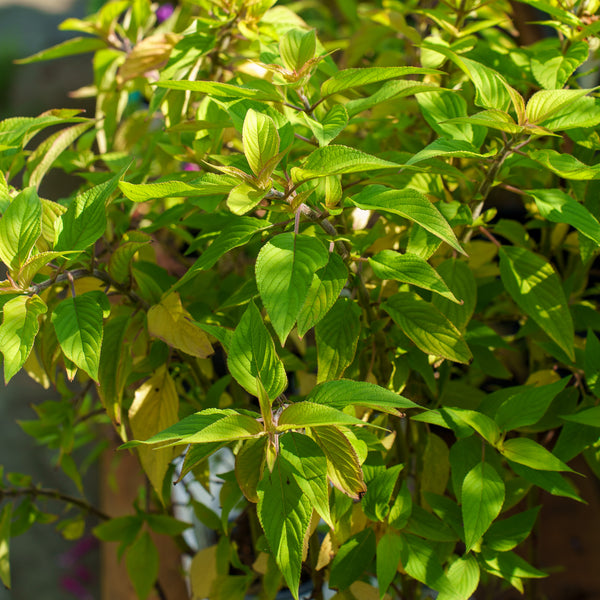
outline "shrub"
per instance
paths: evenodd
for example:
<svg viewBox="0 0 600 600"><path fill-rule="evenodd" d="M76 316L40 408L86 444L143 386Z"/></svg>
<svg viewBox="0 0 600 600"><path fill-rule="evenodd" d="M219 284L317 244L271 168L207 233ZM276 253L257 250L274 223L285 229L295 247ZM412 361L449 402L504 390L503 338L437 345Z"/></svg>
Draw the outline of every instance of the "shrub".
<svg viewBox="0 0 600 600"><path fill-rule="evenodd" d="M568 462L582 454L598 474L600 341L594 268L600 242L599 102L583 83L587 61L597 48L597 2L530 0L553 35L520 46L509 3L477 0L295 3L275 5L274 0L186 0L173 9L143 0L115 0L85 20L68 19L61 27L85 34L20 62L94 51L94 82L75 95L96 97L96 115L88 118L76 110L52 110L34 118L11 118L0 123L0 257L8 272L0 287L0 340L6 383L22 368L44 387L59 390L61 399L40 404L25 430L58 455L62 469L81 487L80 469L70 453L81 446L94 449L110 425L136 454L150 485L128 515L110 520L81 499L41 489L21 474L6 475L0 524L0 576L9 585L8 539L44 517L45 497L62 497L68 504L58 526L68 537L82 534L86 514L104 519L93 531L99 539L118 541L139 598L146 598L157 583L158 553L148 531L180 537L189 525L173 518L172 481L197 481L208 489L217 475L215 452L234 458L234 470L220 474L220 515L190 498L198 519L214 531L216 543L195 553L190 570L194 598L243 598L250 590L270 599L286 586L297 600L301 581L317 600L326 584L347 598L388 597L419 598L429 587L442 600L466 599L500 579L518 589L544 574L517 551L537 524L536 488L580 501ZM44 198L44 177L53 168L79 176L81 186L68 198ZM37 144L37 134L51 127L53 132Z"/></svg>

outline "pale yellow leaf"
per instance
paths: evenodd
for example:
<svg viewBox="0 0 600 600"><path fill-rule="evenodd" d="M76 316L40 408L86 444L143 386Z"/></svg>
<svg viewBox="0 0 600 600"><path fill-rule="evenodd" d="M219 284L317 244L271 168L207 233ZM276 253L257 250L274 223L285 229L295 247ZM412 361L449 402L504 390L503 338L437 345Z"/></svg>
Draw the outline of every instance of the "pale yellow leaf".
<svg viewBox="0 0 600 600"><path fill-rule="evenodd" d="M217 546L213 545L198 552L192 560L190 568L190 580L192 591L192 600L202 600L211 596L211 588L217 578Z"/></svg>
<svg viewBox="0 0 600 600"><path fill-rule="evenodd" d="M156 373L139 388L135 392L134 400L129 410L129 419L132 431L135 439L144 440L174 424L178 421L178 413L179 401L175 385L165 366L162 366ZM140 446L138 450L141 463L145 473L161 498L162 483L170 462L174 455L174 448L155 449L148 447Z"/></svg>
<svg viewBox="0 0 600 600"><path fill-rule="evenodd" d="M201 358L205 358L211 354L213 350L206 333L195 324L190 314L185 310L177 293L171 293L158 304L151 307L148 312L148 328L149 334L162 340L170 346L190 355Z"/></svg>
<svg viewBox="0 0 600 600"><path fill-rule="evenodd" d="M335 553L334 551L332 539L330 531L328 532L323 539L320 548L316 567L314 568L318 571L328 565L331 561Z"/></svg>

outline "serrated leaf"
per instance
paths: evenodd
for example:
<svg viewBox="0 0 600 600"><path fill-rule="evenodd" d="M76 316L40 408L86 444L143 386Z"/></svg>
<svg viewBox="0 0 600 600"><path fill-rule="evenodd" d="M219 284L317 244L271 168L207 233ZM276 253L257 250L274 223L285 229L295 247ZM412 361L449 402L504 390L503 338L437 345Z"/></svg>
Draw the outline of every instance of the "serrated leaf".
<svg viewBox="0 0 600 600"><path fill-rule="evenodd" d="M469 125L458 127L452 123L451 119L463 117L468 118L467 104L462 95L447 91L438 91L440 92L422 93L417 95L416 98L423 116L427 122L438 135L452 139L473 142L473 130Z"/></svg>
<svg viewBox="0 0 600 600"><path fill-rule="evenodd" d="M317 140L320 147L326 146L344 130L348 123L348 114L343 105L335 104L328 112L320 122L314 118L309 117L306 113L302 113L306 122Z"/></svg>
<svg viewBox="0 0 600 600"><path fill-rule="evenodd" d="M349 538L339 549L330 567L329 586L335 589L344 590L359 578L375 556L376 548L376 540L374 531L371 527L367 527Z"/></svg>
<svg viewBox="0 0 600 600"><path fill-rule="evenodd" d="M461 425L466 424L480 435L489 443L494 446L498 443L501 438L501 432L499 427L494 420L485 414L474 410L464 409L457 407L452 408L445 407L439 410L446 421L447 420L451 426L456 424Z"/></svg>
<svg viewBox="0 0 600 600"><path fill-rule="evenodd" d="M580 98L592 92L592 89L556 89L554 90L541 90L532 95L527 103L526 112L528 123L533 124L543 124L543 122L561 115L561 113L568 113L571 109L572 105Z"/></svg>
<svg viewBox="0 0 600 600"><path fill-rule="evenodd" d="M279 49L282 61L286 68L294 73L300 73L307 62L315 57L316 43L316 34L314 30L307 31L295 28L289 30L280 38Z"/></svg>
<svg viewBox="0 0 600 600"><path fill-rule="evenodd" d="M413 254L401 254L392 250L384 250L368 259L375 275L381 279L390 279L413 285L433 292L455 303L460 303L434 268L425 260Z"/></svg>
<svg viewBox="0 0 600 600"><path fill-rule="evenodd" d="M484 543L487 548L502 552L511 550L526 539L530 534L539 513L540 506L515 514L505 519L493 522L484 536Z"/></svg>
<svg viewBox="0 0 600 600"><path fill-rule="evenodd" d="M452 291L460 303L459 304L446 298L439 294L432 296L432 304L454 324L463 333L474 312L477 299L477 284L473 272L465 262L456 258L451 258L438 265L436 269L438 274Z"/></svg>
<svg viewBox="0 0 600 600"><path fill-rule="evenodd" d="M453 590L453 592L441 592L436 600L453 600L471 598L479 585L480 575L480 569L476 558L472 554L456 559L450 566L446 574L449 585Z"/></svg>
<svg viewBox="0 0 600 600"><path fill-rule="evenodd" d="M267 435L259 438L249 440L243 444L236 456L235 463L235 473L237 482L244 495L250 502L258 503L257 486L262 474L268 439ZM205 443L202 447L206 447Z"/></svg>
<svg viewBox="0 0 600 600"><path fill-rule="evenodd" d="M567 223L595 242L600 246L600 223L592 213L583 205L578 202L560 189L542 189L538 190L528 190L527 194L533 197L540 213L544 218L552 222L559 223Z"/></svg>
<svg viewBox="0 0 600 600"><path fill-rule="evenodd" d="M292 181L296 184L320 177L383 169L398 168L402 165L382 159L353 148L339 145L328 145L314 151L306 158L301 167L293 167L291 171Z"/></svg>
<svg viewBox="0 0 600 600"><path fill-rule="evenodd" d="M572 472L574 471L545 448L531 439L523 437L518 438L514 438L504 441L503 445L499 449L505 458L517 463L536 470L547 471L567 471Z"/></svg>
<svg viewBox="0 0 600 600"><path fill-rule="evenodd" d="M125 169L124 169L109 180L77 195L72 201L65 213L61 215L60 219L56 226L56 242L53 249L57 251L66 250L84 250L94 243L103 235L107 225L106 206L110 197L117 188L119 180Z"/></svg>
<svg viewBox="0 0 600 600"><path fill-rule="evenodd" d="M559 277L549 263L543 258L523 248L505 246L499 249L500 261L499 265L502 282L510 295L517 305L541 327L543 331L565 351L569 358L574 359L574 331L572 319Z"/></svg>
<svg viewBox="0 0 600 600"><path fill-rule="evenodd" d="M27 261L34 246L41 234L42 218L42 205L34 187L28 187L18 194L12 201L0 219L0 258L11 271L18 269Z"/></svg>
<svg viewBox="0 0 600 600"><path fill-rule="evenodd" d="M537 50L531 60L531 65L532 73L539 84L546 89L559 89L563 87L569 78L578 67L587 60L590 50L587 43L579 41L573 43L564 50L564 55L562 49L558 47Z"/></svg>
<svg viewBox="0 0 600 600"><path fill-rule="evenodd" d="M596 127L600 122L600 105L595 97L584 96L563 107L563 109L544 120L540 124L541 127L552 132L573 130L574 129Z"/></svg>
<svg viewBox="0 0 600 600"><path fill-rule="evenodd" d="M503 431L534 425L541 419L554 399L566 386L570 378L566 377L561 380L548 385L539 386L521 390L509 396L498 408L494 416L494 420Z"/></svg>
<svg viewBox="0 0 600 600"><path fill-rule="evenodd" d="M356 206L365 210L373 210L381 212L388 212L413 221L447 243L461 254L465 254L449 224L436 207L423 195L414 189L408 188L400 190L391 189L378 185L369 185L349 200Z"/></svg>
<svg viewBox="0 0 600 600"><path fill-rule="evenodd" d="M400 560L400 552L402 543L399 535L391 530L387 530L377 543L376 562L376 572L379 589L379 598L382 600L386 594L387 590L397 574Z"/></svg>
<svg viewBox="0 0 600 600"><path fill-rule="evenodd" d="M362 500L362 507L365 514L368 518L374 521L384 521L388 516L390 509L389 505L398 477L403 466L402 464L397 464L383 471L370 480L366 493Z"/></svg>
<svg viewBox="0 0 600 600"><path fill-rule="evenodd" d="M50 262L54 259L68 255L69 251L55 252L50 251L48 252L42 252L31 257L24 263L14 277L23 289L26 289L31 283L36 274Z"/></svg>
<svg viewBox="0 0 600 600"><path fill-rule="evenodd" d="M18 59L13 62L18 64L25 64L65 57L99 50L106 47L106 42L100 38L82 37L77 37L65 41L61 43L36 53L26 58Z"/></svg>
<svg viewBox="0 0 600 600"><path fill-rule="evenodd" d="M348 270L342 258L337 253L331 252L326 265L315 272L305 300L297 320L298 336L303 337L307 331L321 321L335 303L348 278Z"/></svg>
<svg viewBox="0 0 600 600"><path fill-rule="evenodd" d="M296 321L307 297L314 273L328 263L329 255L323 244L317 239L306 235L298 235L291 232L277 235L264 245L259 254L256 263L256 280L261 297L282 346Z"/></svg>
<svg viewBox="0 0 600 600"><path fill-rule="evenodd" d="M523 126L517 124L511 116L507 112L496 109L488 109L474 114L468 117L456 117L448 120L445 124L449 125L456 124L468 124L503 131L507 133L516 134L520 133L524 130Z"/></svg>
<svg viewBox="0 0 600 600"><path fill-rule="evenodd" d="M192 181L186 182L176 179L145 184L134 184L124 181L119 182L119 187L123 194L130 200L137 203L154 200L158 198L171 197L199 197L227 193L239 183L238 179L229 175L207 173Z"/></svg>
<svg viewBox="0 0 600 600"><path fill-rule="evenodd" d="M367 68L356 68L341 70L323 83L321 87L321 96L324 97L350 89L366 85L409 75L424 74L436 74L440 72L436 70L416 67L369 67Z"/></svg>
<svg viewBox="0 0 600 600"><path fill-rule="evenodd" d="M553 495L569 498L581 502L585 502L579 495L573 484L558 472L554 471L540 471L515 462L509 461L509 464L512 470L530 484L536 485Z"/></svg>
<svg viewBox="0 0 600 600"><path fill-rule="evenodd" d="M277 427L277 431L286 431L292 429L302 429L308 427L315 427L333 425L365 425L365 422L359 419L330 406L305 401L291 404L284 409L279 417Z"/></svg>
<svg viewBox="0 0 600 600"><path fill-rule="evenodd" d="M493 151L483 153L479 153L475 147L467 141L442 138L439 138L428 145L420 151L413 155L406 163L407 166L415 164L419 162L436 158L452 157L461 158L476 158L481 159L491 157L497 152Z"/></svg>
<svg viewBox="0 0 600 600"><path fill-rule="evenodd" d="M318 368L317 383L340 378L346 369L352 362L354 358L361 328L360 319L362 313L355 301L346 297L338 299L326 316L318 323L315 329Z"/></svg>
<svg viewBox="0 0 600 600"><path fill-rule="evenodd" d="M327 459L327 474L333 485L354 500L359 500L366 491L363 475L355 449L341 430L334 426L310 428L310 436L317 442Z"/></svg>
<svg viewBox="0 0 600 600"><path fill-rule="evenodd" d="M293 432L288 432L279 437L280 457L289 463L289 470L293 475L299 487L309 500L311 505L329 526L333 529L333 523L330 512L329 503L329 487L327 479L327 462L325 456L317 444L308 436Z"/></svg>
<svg viewBox="0 0 600 600"><path fill-rule="evenodd" d="M160 303L153 306L148 310L148 334L161 339L170 346L192 356L204 358L212 354L213 350L206 333L194 323L192 318L188 311L183 307L178 293L174 292L167 295Z"/></svg>
<svg viewBox="0 0 600 600"><path fill-rule="evenodd" d="M260 174L265 166L278 152L280 139L274 121L268 115L249 109L244 120L242 135L244 153L252 170L257 177Z"/></svg>
<svg viewBox="0 0 600 600"><path fill-rule="evenodd" d="M258 499L257 514L278 566L285 579L294 598L298 600L298 592L305 534L312 514L312 507L309 499L296 482L291 464L278 456L275 461L272 472L265 468L257 489Z"/></svg>
<svg viewBox="0 0 600 600"><path fill-rule="evenodd" d="M0 350L4 356L4 375L6 384L18 372L27 359L30 353L39 328L39 316L47 311L47 306L39 296L35 295L31 297L25 296L19 296L8 301L3 308L3 322L0 328Z"/></svg>
<svg viewBox="0 0 600 600"><path fill-rule="evenodd" d="M600 165L588 165L583 163L569 154L563 154L551 149L541 149L537 150L529 150L528 157L539 163L552 172L565 179L581 181L600 179Z"/></svg>
<svg viewBox="0 0 600 600"><path fill-rule="evenodd" d="M10 541L12 510L12 503L8 502L3 506L0 516L0 579L7 590L11 588L10 557Z"/></svg>
<svg viewBox="0 0 600 600"><path fill-rule="evenodd" d="M94 292L88 292L72 298L65 299L56 306L52 314L52 322L61 348L65 356L90 376L94 381L98 381L98 372L103 332L103 308L99 302L99 295Z"/></svg>
<svg viewBox="0 0 600 600"><path fill-rule="evenodd" d="M268 398L272 400L281 394L287 386L287 379L284 366L277 354L270 334L265 326L260 312L256 306L251 302L240 320L231 340L228 353L228 367L231 374L241 386L254 396L259 396L258 380L267 394Z"/></svg>
<svg viewBox="0 0 600 600"><path fill-rule="evenodd" d="M135 391L134 399L129 411L129 421L134 438L146 439L177 423L178 418L179 398L174 382L164 364L158 369L154 375ZM142 447L138 449L140 461L145 472L157 493L161 498L163 481L171 461L174 455L172 449L155 449Z"/></svg>
<svg viewBox="0 0 600 600"><path fill-rule="evenodd" d="M155 84L160 88L163 88L203 93L213 98L245 98L260 101L268 101L281 102L282 100L275 88L267 89L266 85L264 89L259 89L247 87L240 87L232 84L209 81L186 81L173 80L169 81L160 81Z"/></svg>
<svg viewBox="0 0 600 600"><path fill-rule="evenodd" d="M307 401L330 406L342 410L347 406L353 405L366 407L371 409L396 415L398 414L398 409L420 408L418 404L392 391L371 383L347 380L341 379L320 384L314 387L307 397Z"/></svg>
<svg viewBox="0 0 600 600"><path fill-rule="evenodd" d="M523 593L523 587L520 578L539 578L546 577L547 574L530 565L518 555L512 552L499 552L484 548L481 554L481 558L484 565L485 570L495 575L508 581Z"/></svg>
<svg viewBox="0 0 600 600"><path fill-rule="evenodd" d="M383 303L382 307L405 334L419 349L428 354L445 358L459 363L468 363L472 357L470 350L459 331L448 319L431 304L414 294L406 292L399 292Z"/></svg>
<svg viewBox="0 0 600 600"><path fill-rule="evenodd" d="M158 552L148 532L144 531L141 535L126 551L126 564L129 577L134 587L139 600L145 600L149 595L158 576L159 562L159 557Z"/></svg>
<svg viewBox="0 0 600 600"><path fill-rule="evenodd" d="M480 539L500 512L505 499L505 489L504 482L492 465L485 462L480 462L467 473L462 485L462 512L466 549L468 553Z"/></svg>
<svg viewBox="0 0 600 600"><path fill-rule="evenodd" d="M131 231L123 234L122 242L110 256L108 267L108 271L111 277L118 283L123 283L127 281L131 275L130 268L130 264L136 254L142 247L151 242L151 236L145 233L138 231Z"/></svg>

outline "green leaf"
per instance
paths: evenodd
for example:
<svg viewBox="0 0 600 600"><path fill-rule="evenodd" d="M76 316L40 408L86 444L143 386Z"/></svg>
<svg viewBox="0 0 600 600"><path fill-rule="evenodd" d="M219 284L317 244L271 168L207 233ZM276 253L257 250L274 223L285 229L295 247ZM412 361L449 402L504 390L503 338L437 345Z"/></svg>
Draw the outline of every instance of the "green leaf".
<svg viewBox="0 0 600 600"><path fill-rule="evenodd" d="M600 356L600 342L592 330L588 329L586 340L584 359L584 369L586 381L591 391L596 397L600 397L600 364L598 364L597 357Z"/></svg>
<svg viewBox="0 0 600 600"><path fill-rule="evenodd" d="M34 246L41 234L42 220L42 205L34 187L28 187L18 194L4 212L0 221L0 258L11 271L19 268L27 261Z"/></svg>
<svg viewBox="0 0 600 600"><path fill-rule="evenodd" d="M123 234L122 242L111 255L108 266L109 275L118 283L125 283L131 276L131 272L130 265L136 253L146 245L150 243L152 239L150 235L140 231L131 231Z"/></svg>
<svg viewBox="0 0 600 600"><path fill-rule="evenodd" d="M12 503L9 502L4 505L0 514L0 578L6 589L11 589L10 559L10 534L12 514Z"/></svg>
<svg viewBox="0 0 600 600"><path fill-rule="evenodd" d="M528 155L531 159L539 163L547 169L565 179L583 181L600 179L600 165L588 165L583 163L569 154L562 154L550 149L539 149L537 150L529 150Z"/></svg>
<svg viewBox="0 0 600 600"><path fill-rule="evenodd" d="M318 368L317 383L341 378L346 368L353 362L361 328L360 320L362 313L356 302L349 298L343 297L338 299L332 308L327 314L317 325L315 329Z"/></svg>
<svg viewBox="0 0 600 600"><path fill-rule="evenodd" d="M339 145L328 145L312 152L305 160L301 167L293 167L291 171L292 181L296 184L320 177L383 169L398 168L402 165L382 159L353 148Z"/></svg>
<svg viewBox="0 0 600 600"><path fill-rule="evenodd" d="M268 115L249 109L246 114L243 126L242 136L244 153L252 170L256 176L261 175L263 170L269 161L278 154L280 139L274 121ZM275 165L270 169L272 171Z"/></svg>
<svg viewBox="0 0 600 600"><path fill-rule="evenodd" d="M365 495L362 500L362 507L365 514L368 518L374 521L384 521L387 517L390 511L389 505L398 477L403 466L402 464L397 464L383 471L377 475L370 481Z"/></svg>
<svg viewBox="0 0 600 600"><path fill-rule="evenodd" d="M330 406L305 401L291 404L285 408L279 417L277 427L278 431L285 431L291 429L300 429L308 427L312 427L334 425L365 425L365 422L359 419Z"/></svg>
<svg viewBox="0 0 600 600"><path fill-rule="evenodd" d="M466 262L455 258L450 258L437 266L437 272L459 300L459 304L439 294L432 296L432 304L454 324L460 332L464 332L474 312L477 299L477 284L473 272Z"/></svg>
<svg viewBox="0 0 600 600"><path fill-rule="evenodd" d="M335 104L320 121L310 117L305 113L302 113L306 122L317 140L320 147L326 146L344 130L348 123L348 114L343 105Z"/></svg>
<svg viewBox="0 0 600 600"><path fill-rule="evenodd" d="M506 132L506 133L517 134L523 132L524 127L515 123L514 119L506 112L496 109L488 109L474 114L468 117L456 117L448 120L444 125L464 124L484 127Z"/></svg>
<svg viewBox="0 0 600 600"><path fill-rule="evenodd" d="M413 506L411 493L408 487L406 480L404 480L394 502L391 507L388 520L390 526L398 530L404 529L412 513Z"/></svg>
<svg viewBox="0 0 600 600"><path fill-rule="evenodd" d="M39 296L35 295L30 297L22 295L7 301L3 308L3 322L0 328L0 350L4 356L4 371L5 383L9 382L20 369L27 359L30 353L39 328L39 316L47 311L47 306Z"/></svg>
<svg viewBox="0 0 600 600"><path fill-rule="evenodd" d="M299 235L289 232L274 237L262 247L256 262L256 280L261 297L282 346L295 323L306 299L315 272L327 264L330 255L318 239L305 235Z"/></svg>
<svg viewBox="0 0 600 600"><path fill-rule="evenodd" d="M461 425L466 424L480 435L484 439L489 443L494 446L501 440L501 432L499 427L494 420L482 413L474 410L464 409L457 407L453 408L445 407L440 410L445 421L449 421L450 426L456 424Z"/></svg>
<svg viewBox="0 0 600 600"><path fill-rule="evenodd" d="M327 474L333 485L354 500L359 500L366 491L363 475L356 451L346 436L337 427L328 426L310 428L310 436L317 442L327 459Z"/></svg>
<svg viewBox="0 0 600 600"><path fill-rule="evenodd" d="M106 206L110 197L117 188L119 180L125 169L124 169L109 180L90 189L76 196L57 224L55 250L84 250L97 241L104 233L107 225Z"/></svg>
<svg viewBox="0 0 600 600"><path fill-rule="evenodd" d="M236 456L235 463L235 473L236 479L241 491L248 500L255 503L258 502L257 486L263 471L267 446L269 440L267 436L249 440L243 444ZM205 443L201 446L195 446L209 449Z"/></svg>
<svg viewBox="0 0 600 600"><path fill-rule="evenodd" d="M262 385L269 399L274 399L282 393L287 385L287 379L284 367L276 352L273 340L264 323L260 311L251 301L239 322L239 323L232 337L228 353L228 367L231 374L241 386L254 396L259 396L258 380Z"/></svg>
<svg viewBox="0 0 600 600"><path fill-rule="evenodd" d="M272 472L266 468L257 489L258 497L257 514L278 566L286 581L294 598L298 600L298 594L304 539L312 513L312 506L310 501L296 482L291 464L278 456L275 461Z"/></svg>
<svg viewBox="0 0 600 600"><path fill-rule="evenodd" d="M555 471L541 471L510 461L509 464L512 470L526 481L541 488L554 495L573 499L580 502L585 502L579 495L573 484L559 473Z"/></svg>
<svg viewBox="0 0 600 600"><path fill-rule="evenodd" d="M527 194L533 197L540 213L544 218L552 222L559 223L567 223L595 242L596 244L600 245L600 222L590 212L586 207L561 190L557 189L541 189L539 190L528 190Z"/></svg>
<svg viewBox="0 0 600 600"><path fill-rule="evenodd" d="M539 84L546 89L559 89L563 87L569 78L578 67L587 60L589 53L589 47L587 43L579 41L573 43L563 52L559 46L546 48L537 48L531 59L531 65L532 73Z"/></svg>
<svg viewBox="0 0 600 600"><path fill-rule="evenodd" d="M534 525L538 515L540 506L515 514L505 519L492 523L484 536L484 543L485 547L501 552L511 550L525 540L529 535Z"/></svg>
<svg viewBox="0 0 600 600"><path fill-rule="evenodd" d="M398 415L398 409L421 408L418 404L392 391L371 383L347 380L343 379L324 383L315 386L307 397L307 401L330 406L342 411L346 406L360 406L391 414Z"/></svg>
<svg viewBox="0 0 600 600"><path fill-rule="evenodd" d="M564 420L594 427L600 427L600 406L594 406L569 415L563 415L560 417Z"/></svg>
<svg viewBox="0 0 600 600"><path fill-rule="evenodd" d="M57 305L52 314L52 321L60 345L66 357L90 376L93 380L98 381L98 372L103 333L103 308L99 302L100 294L93 292L88 292L73 298L67 298Z"/></svg>
<svg viewBox="0 0 600 600"><path fill-rule="evenodd" d="M367 527L349 538L339 549L331 565L329 579L329 586L335 589L342 590L346 589L360 577L366 568L368 568L375 555L376 549L376 540L374 531L371 527Z"/></svg>
<svg viewBox="0 0 600 600"><path fill-rule="evenodd" d="M471 598L477 589L480 578L480 569L476 558L472 554L456 559L450 566L446 574L449 585L453 590L452 594L449 591L440 593L436 600L451 600Z"/></svg>
<svg viewBox="0 0 600 600"><path fill-rule="evenodd" d="M413 254L404 254L391 250L384 250L368 259L375 275L381 279L390 279L413 285L433 292L455 303L461 304L448 287L443 279L427 261Z"/></svg>
<svg viewBox="0 0 600 600"><path fill-rule="evenodd" d="M129 577L133 585L139 600L145 600L149 595L153 588L158 575L159 565L159 557L158 552L148 532L144 531L138 539L127 549L126 556L126 564Z"/></svg>
<svg viewBox="0 0 600 600"><path fill-rule="evenodd" d="M316 43L316 34L314 30L306 31L294 28L287 31L281 38L279 44L279 49L282 61L287 69L295 73L300 73L307 62L315 57Z"/></svg>
<svg viewBox="0 0 600 600"><path fill-rule="evenodd" d="M593 91L590 89L557 89L553 90L541 90L532 95L527 104L526 111L529 124L541 124L545 121L560 114L560 113L569 111L574 102Z"/></svg>
<svg viewBox="0 0 600 600"><path fill-rule="evenodd" d="M518 306L539 325L544 332L564 350L571 360L574 360L574 331L572 319L559 277L549 263L543 258L523 248L506 246L499 249L501 279L507 291Z"/></svg>
<svg viewBox="0 0 600 600"><path fill-rule="evenodd" d="M119 187L123 194L130 200L137 203L168 197L201 197L227 193L239 183L238 179L229 175L206 173L199 178L186 182L176 179L144 184L134 184L124 181L119 181Z"/></svg>
<svg viewBox="0 0 600 600"><path fill-rule="evenodd" d="M530 565L518 555L512 552L498 552L488 549L483 549L481 556L485 570L493 574L506 580L523 593L523 587L520 578L538 578L547 577L546 573L539 570Z"/></svg>
<svg viewBox="0 0 600 600"><path fill-rule="evenodd" d="M478 152L476 148L469 142L462 140L458 140L439 138L426 146L426 147L412 156L406 163L407 166L423 161L441 157L458 158L476 158L480 159L492 156L497 152L491 151L483 154Z"/></svg>
<svg viewBox="0 0 600 600"><path fill-rule="evenodd" d="M169 81L160 81L155 84L160 88L197 92L205 94L212 98L245 98L260 101L268 101L281 102L282 99L277 92L275 88L269 89L265 85L264 89L258 89L247 87L240 87L232 84L209 81L186 81L173 80Z"/></svg>
<svg viewBox="0 0 600 600"><path fill-rule="evenodd" d="M505 458L536 470L547 471L566 471L573 472L573 470L542 446L529 438L519 437L521 438L514 438L504 441L503 445L499 449Z"/></svg>
<svg viewBox="0 0 600 600"><path fill-rule="evenodd" d="M370 67L368 68L357 68L347 69L339 71L333 76L324 82L321 87L321 96L324 97L345 91L353 88L409 75L426 74L436 74L440 72L436 70L416 67Z"/></svg>
<svg viewBox="0 0 600 600"><path fill-rule="evenodd" d="M331 251L327 264L315 272L305 300L297 320L298 336L303 337L307 331L321 321L329 311L337 300L348 278L348 269L339 254Z"/></svg>
<svg viewBox="0 0 600 600"><path fill-rule="evenodd" d="M565 131L582 128L588 128L597 126L600 122L600 105L594 97L583 96L562 108L563 109L541 122L540 126L552 132Z"/></svg>
<svg viewBox="0 0 600 600"><path fill-rule="evenodd" d="M442 91L438 92L422 93L416 96L421 112L426 121L439 136L457 140L462 140L473 143L473 130L468 123L463 126L457 126L451 122L446 122L454 118L468 117L467 103L463 96L450 91Z"/></svg>
<svg viewBox="0 0 600 600"><path fill-rule="evenodd" d="M34 255L24 263L14 277L23 290L29 287L36 274L54 259L70 254L68 251L56 252L48 251L50 252L42 252Z"/></svg>
<svg viewBox="0 0 600 600"><path fill-rule="evenodd" d="M488 529L494 520L499 514L504 502L505 492L504 482L492 465L485 462L480 462L467 473L462 485L462 510L465 540L466 552L470 551Z"/></svg>
<svg viewBox="0 0 600 600"><path fill-rule="evenodd" d="M510 395L498 408L493 419L504 432L510 430L533 425L541 419L554 399L566 386L570 378L566 377L549 385L531 387Z"/></svg>
<svg viewBox="0 0 600 600"><path fill-rule="evenodd" d="M457 328L440 312L432 305L415 294L404 292L399 292L382 304L382 308L391 316L393 320L413 343L421 350L427 354L442 357L456 362L467 363L471 360L472 356L468 347Z"/></svg>
<svg viewBox="0 0 600 600"><path fill-rule="evenodd" d="M41 61L65 57L99 50L106 47L106 42L100 38L82 37L77 37L65 41L59 44L36 53L26 58L18 59L14 61L18 64L26 64Z"/></svg>
<svg viewBox="0 0 600 600"><path fill-rule="evenodd" d="M319 446L308 436L293 432L288 432L279 437L280 458L289 464L289 469L299 487L309 500L311 505L329 526L333 529L334 527L329 508L329 487L327 479L327 460Z"/></svg>
<svg viewBox="0 0 600 600"><path fill-rule="evenodd" d="M230 190L226 203L230 211L235 215L241 216L255 208L265 195L265 190L257 189L254 185L247 183L241 183Z"/></svg>
<svg viewBox="0 0 600 600"><path fill-rule="evenodd" d="M400 560L400 554L402 543L400 536L391 530L387 530L377 543L376 564L376 572L379 589L379 599L383 599L390 585L393 581L397 574Z"/></svg>
<svg viewBox="0 0 600 600"><path fill-rule="evenodd" d="M378 185L369 185L351 199L352 204L366 210L373 210L381 212L388 212L413 221L447 243L461 254L465 254L458 241L451 227L433 203L416 190L409 188L398 190L391 189Z"/></svg>

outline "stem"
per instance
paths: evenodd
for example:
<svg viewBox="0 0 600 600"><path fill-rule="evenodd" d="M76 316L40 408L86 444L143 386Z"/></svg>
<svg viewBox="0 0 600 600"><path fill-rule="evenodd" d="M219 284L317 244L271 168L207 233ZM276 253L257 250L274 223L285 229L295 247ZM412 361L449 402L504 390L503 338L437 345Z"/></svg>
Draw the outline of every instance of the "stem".
<svg viewBox="0 0 600 600"><path fill-rule="evenodd" d="M479 226L478 228L481 233L482 233L500 249L501 245L499 241L485 228L483 226Z"/></svg>
<svg viewBox="0 0 600 600"><path fill-rule="evenodd" d="M57 500L71 504L80 508L86 512L102 520L109 520L110 518L107 514L100 510L83 499L77 498L54 489L29 487L30 488L9 488L0 490L0 499L11 497L17 498L22 496L43 497Z"/></svg>

